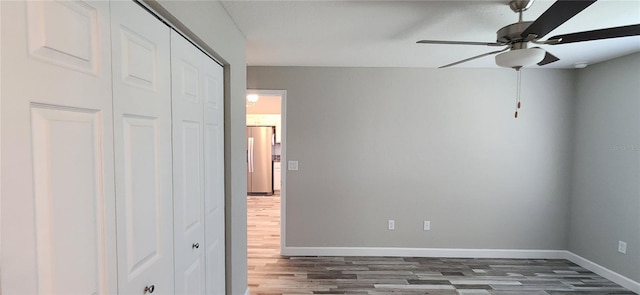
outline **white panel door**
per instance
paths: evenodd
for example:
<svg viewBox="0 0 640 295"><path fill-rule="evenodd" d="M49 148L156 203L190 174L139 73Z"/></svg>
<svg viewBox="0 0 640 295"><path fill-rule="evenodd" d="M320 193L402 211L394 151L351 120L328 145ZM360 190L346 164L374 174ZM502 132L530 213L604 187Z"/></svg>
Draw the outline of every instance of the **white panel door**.
<svg viewBox="0 0 640 295"><path fill-rule="evenodd" d="M174 207L175 289L175 294L205 294L205 277L204 198L203 107L204 108L201 77L201 53L191 44L172 30L171 37L172 104Z"/></svg>
<svg viewBox="0 0 640 295"><path fill-rule="evenodd" d="M7 294L113 294L117 292L115 204L114 189L111 72L109 33L109 3L97 1L86 2L76 1L16 2L2 1L1 27L2 59L2 181L2 293Z"/></svg>
<svg viewBox="0 0 640 295"><path fill-rule="evenodd" d="M143 294L150 291L162 294L174 294L173 257L173 211L172 188L170 49L170 29L133 1L113 1L111 5L111 30L113 67L114 115L114 125L117 222L118 238L118 289L121 294Z"/></svg>
<svg viewBox="0 0 640 295"><path fill-rule="evenodd" d="M204 171L205 195L205 211L206 273L206 294L225 294L225 246L224 185L224 140L223 81L223 68L203 53L201 55L202 61L204 105L204 159L205 167Z"/></svg>

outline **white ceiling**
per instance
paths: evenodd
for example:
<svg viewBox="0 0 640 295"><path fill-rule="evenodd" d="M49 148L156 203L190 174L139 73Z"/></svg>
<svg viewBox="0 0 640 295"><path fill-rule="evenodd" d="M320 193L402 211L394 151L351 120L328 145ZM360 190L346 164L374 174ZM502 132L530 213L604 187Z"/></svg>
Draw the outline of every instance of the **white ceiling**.
<svg viewBox="0 0 640 295"><path fill-rule="evenodd" d="M335 66L358 67L421 67L432 68L497 49L496 47L416 44L418 40L427 39L494 42L496 38L496 31L503 26L516 22L519 17L508 8L508 0L397 1L354 0L350 1L255 1L238 0L221 2L247 39L247 58L249 66ZM546 36L640 23L640 0L600 0ZM640 51L640 36L541 47L562 59L544 68L572 68L574 64L584 62L591 64ZM537 0L524 15L524 21L532 21L544 12L554 1L547 0ZM455 67L496 67L493 57L486 57Z"/></svg>

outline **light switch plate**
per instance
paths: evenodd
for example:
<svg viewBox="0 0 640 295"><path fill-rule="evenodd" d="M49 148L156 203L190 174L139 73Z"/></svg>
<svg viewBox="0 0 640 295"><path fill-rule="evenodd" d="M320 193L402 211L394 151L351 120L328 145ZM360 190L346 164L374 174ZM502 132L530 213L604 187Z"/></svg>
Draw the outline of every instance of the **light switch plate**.
<svg viewBox="0 0 640 295"><path fill-rule="evenodd" d="M298 161L288 161L288 170L291 171L297 171L298 169Z"/></svg>

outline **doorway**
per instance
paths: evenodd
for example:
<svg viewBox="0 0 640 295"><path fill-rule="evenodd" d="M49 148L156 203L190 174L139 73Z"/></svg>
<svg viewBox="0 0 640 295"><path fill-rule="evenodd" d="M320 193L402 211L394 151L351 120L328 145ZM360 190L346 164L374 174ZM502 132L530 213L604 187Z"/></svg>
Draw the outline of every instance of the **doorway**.
<svg viewBox="0 0 640 295"><path fill-rule="evenodd" d="M271 90L249 89L247 93L246 108L246 121L247 129L264 128L275 130L272 149L272 173L273 192L263 193L249 190L251 179L254 175L256 165L251 170L251 152L252 140L255 147L255 138L249 135L247 137L247 170L248 184L247 207L247 247L249 274L249 286L253 280L259 281L259 274L252 271L264 263L265 259L271 259L280 257L285 241L286 175L286 165L280 163L286 163L286 90Z"/></svg>

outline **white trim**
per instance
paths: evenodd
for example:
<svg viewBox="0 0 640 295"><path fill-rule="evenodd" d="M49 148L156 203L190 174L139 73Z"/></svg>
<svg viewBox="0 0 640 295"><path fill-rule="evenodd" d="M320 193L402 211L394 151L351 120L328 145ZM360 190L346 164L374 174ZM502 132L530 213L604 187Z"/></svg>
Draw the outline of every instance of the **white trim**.
<svg viewBox="0 0 640 295"><path fill-rule="evenodd" d="M280 222L281 226L280 233L280 251L281 255L285 255L286 247L286 198L287 160L286 144L287 140L286 107L286 102L287 90L276 90L254 89L247 89L247 94L255 94L267 96L280 96L281 100L281 143L281 163L285 163L282 165L280 198L281 202L280 215Z"/></svg>
<svg viewBox="0 0 640 295"><path fill-rule="evenodd" d="M382 256L405 257L443 257L466 258L500 258L545 259L562 259L566 257L567 250L524 250L502 249L465 249L443 248L389 248L367 247L284 247L282 253L285 256Z"/></svg>
<svg viewBox="0 0 640 295"><path fill-rule="evenodd" d="M640 283L598 264L580 256L574 253L567 251L565 259L566 259L574 263L599 275L636 293L640 293Z"/></svg>
<svg viewBox="0 0 640 295"><path fill-rule="evenodd" d="M284 168L285 169L281 169L281 184L280 199L281 203L280 222L281 226L280 233L280 252L282 253L286 245L286 199L287 191L286 187L287 181L287 162L287 126L287 110L286 106L287 96L287 90L278 90L281 94L281 156L281 163L285 163Z"/></svg>
<svg viewBox="0 0 640 295"><path fill-rule="evenodd" d="M244 293L244 295L250 295L250 289L251 288L247 287Z"/></svg>

